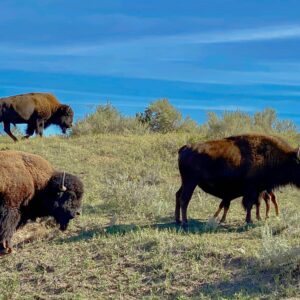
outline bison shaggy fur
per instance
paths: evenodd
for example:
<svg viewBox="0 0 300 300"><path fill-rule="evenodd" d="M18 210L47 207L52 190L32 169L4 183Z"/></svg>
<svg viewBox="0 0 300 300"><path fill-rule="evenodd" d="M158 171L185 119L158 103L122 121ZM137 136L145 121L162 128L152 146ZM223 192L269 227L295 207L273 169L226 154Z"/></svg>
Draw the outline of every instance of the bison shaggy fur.
<svg viewBox="0 0 300 300"><path fill-rule="evenodd" d="M283 140L277 137L257 134L244 134L246 135L233 136L222 139L187 145L183 146L179 151L179 157L178 161L182 184L176 195L175 221L180 224L180 209L182 216L182 225L187 226L187 208L193 192L197 185L206 192L221 199L223 203L229 205L231 200L243 196L242 203L247 213L246 218L247 223L251 222L251 210L254 205L259 205L259 195L264 191L272 191L279 187L291 184L300 187L300 150L292 147Z"/></svg>
<svg viewBox="0 0 300 300"><path fill-rule="evenodd" d="M59 224L61 230L66 230L70 220L80 213L83 193L83 185L80 179L74 175L63 172L56 171L49 162L37 155L24 152L7 150L9 151L0 151L0 172L1 176L0 187L0 253L11 252L11 241L13 234L17 229L24 225L30 220L34 221L39 217L53 217L55 221Z"/></svg>
<svg viewBox="0 0 300 300"><path fill-rule="evenodd" d="M15 142L18 139L11 133L10 126L12 124L16 125L17 124L26 123L27 126L25 138L28 138L34 134L34 132L42 137L44 128L46 128L52 124L57 125L61 128L62 132L66 133L67 129L72 126L73 118L74 113L70 106L58 103L59 102L54 95L47 93L30 93L2 98L0 100L0 122L3 122L4 126L4 130Z"/></svg>

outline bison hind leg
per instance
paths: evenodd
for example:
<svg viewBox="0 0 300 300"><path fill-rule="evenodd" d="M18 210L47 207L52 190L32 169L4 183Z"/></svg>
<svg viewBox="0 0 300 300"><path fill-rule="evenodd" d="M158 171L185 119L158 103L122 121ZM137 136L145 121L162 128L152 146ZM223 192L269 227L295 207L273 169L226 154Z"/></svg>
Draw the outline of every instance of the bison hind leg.
<svg viewBox="0 0 300 300"><path fill-rule="evenodd" d="M9 253L12 251L11 242L12 237L17 227L17 225L20 220L20 214L18 210L19 209L13 208L1 207L0 210L0 253L5 254L5 253Z"/></svg>
<svg viewBox="0 0 300 300"><path fill-rule="evenodd" d="M182 185L179 190L176 193L176 197L175 214L175 220L176 224L180 225L180 200L182 192Z"/></svg>
<svg viewBox="0 0 300 300"><path fill-rule="evenodd" d="M182 224L183 228L186 228L187 226L187 208L194 191L197 185L197 182L193 181L182 182L182 191L180 197L180 203L182 218Z"/></svg>

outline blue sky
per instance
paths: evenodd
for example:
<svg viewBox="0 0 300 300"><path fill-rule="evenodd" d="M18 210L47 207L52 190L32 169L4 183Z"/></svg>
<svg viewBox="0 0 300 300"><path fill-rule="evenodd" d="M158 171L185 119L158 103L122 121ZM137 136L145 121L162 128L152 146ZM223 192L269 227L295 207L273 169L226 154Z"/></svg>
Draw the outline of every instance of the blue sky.
<svg viewBox="0 0 300 300"><path fill-rule="evenodd" d="M300 1L212 0L208 1L130 0L91 0L87 1L49 0L0 0L0 96L36 91L51 91L63 102L71 104L79 118L94 109L96 105L109 101L124 113L130 115L143 110L150 102L165 96L186 115L190 116L200 122L205 121L207 111L240 110L252 113L267 107L275 107L280 118L291 118L300 126Z"/></svg>

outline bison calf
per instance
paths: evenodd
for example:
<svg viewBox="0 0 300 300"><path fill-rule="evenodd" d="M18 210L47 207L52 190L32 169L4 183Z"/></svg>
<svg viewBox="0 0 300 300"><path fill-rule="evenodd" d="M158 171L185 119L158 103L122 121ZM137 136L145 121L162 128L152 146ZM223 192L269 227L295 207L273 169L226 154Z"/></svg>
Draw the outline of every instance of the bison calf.
<svg viewBox="0 0 300 300"><path fill-rule="evenodd" d="M280 215L279 214L279 209L275 194L271 191L265 191L261 193L257 203L256 204L256 216L257 220L261 220L260 213L260 199L264 199L266 206L266 219L269 218L270 204L270 200L274 204L276 216ZM222 223L226 221L226 219L229 209L230 205L230 201L225 202L227 201L222 200L220 204L218 209L214 215L214 218L217 218L220 213L224 207L224 210L223 215L220 221Z"/></svg>
<svg viewBox="0 0 300 300"><path fill-rule="evenodd" d="M12 249L11 240L15 230L26 224L28 220L36 221L36 218L50 216L60 225L60 230L66 230L70 220L80 213L83 193L83 185L79 178L73 175L66 173L57 171L44 159L40 156L23 152L13 151L0 151L0 171L1 175L0 192L0 254L9 253Z"/></svg>
<svg viewBox="0 0 300 300"><path fill-rule="evenodd" d="M182 222L183 226L187 226L187 208L192 195L197 185L205 191L221 199L226 203L238 197L243 197L242 203L247 212L246 217L246 223L251 222L251 210L254 204L258 204L258 200L260 193L266 190L273 190L278 187L290 184L300 187L300 149L295 149L281 139L277 137L255 134L248 134L244 135L234 136L219 140L211 141L183 146L179 151L179 158L178 163L181 176L182 184L176 195L175 221L180 224L180 208L182 215Z"/></svg>
<svg viewBox="0 0 300 300"><path fill-rule="evenodd" d="M11 133L10 124L19 124L24 123L28 124L25 138L28 138L35 133L41 136L43 135L43 130L52 124L58 125L65 134L66 130L72 126L73 118L74 113L70 106L61 104L59 102L52 94L46 93L29 93L20 95L12 96L0 99L0 122L3 122L4 126L4 130L15 142L18 139Z"/></svg>

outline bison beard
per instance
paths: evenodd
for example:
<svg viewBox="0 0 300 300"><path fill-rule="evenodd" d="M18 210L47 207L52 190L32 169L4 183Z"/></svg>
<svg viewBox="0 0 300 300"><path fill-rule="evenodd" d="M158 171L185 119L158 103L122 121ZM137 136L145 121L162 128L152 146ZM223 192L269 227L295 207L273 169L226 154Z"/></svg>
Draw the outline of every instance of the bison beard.
<svg viewBox="0 0 300 300"><path fill-rule="evenodd" d="M298 149L294 149L280 138L256 134L248 135L233 136L224 139L183 146L179 151L179 159L178 161L182 184L176 195L175 219L176 223L180 223L180 209L182 216L182 225L187 227L187 207L194 191L197 185L206 192L221 199L223 204L226 203L229 205L231 200L243 196L242 203L247 213L246 218L247 223L251 223L251 210L254 205L259 205L259 196L261 192L274 190L279 187L291 184L300 187L300 153Z"/></svg>
<svg viewBox="0 0 300 300"><path fill-rule="evenodd" d="M83 194L83 184L76 176L66 173L64 180L64 184L62 185L63 178L63 173L57 173L50 180L47 187L34 198L30 202L28 206L21 207L21 219L17 226L17 229L25 225L30 220L34 221L39 217L53 217L57 224L59 224L62 231L66 230L70 221L71 220L81 213L81 201ZM62 186L66 188L66 191L62 191Z"/></svg>

